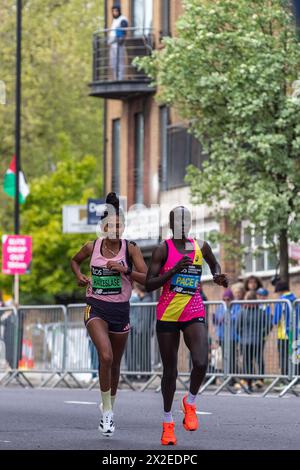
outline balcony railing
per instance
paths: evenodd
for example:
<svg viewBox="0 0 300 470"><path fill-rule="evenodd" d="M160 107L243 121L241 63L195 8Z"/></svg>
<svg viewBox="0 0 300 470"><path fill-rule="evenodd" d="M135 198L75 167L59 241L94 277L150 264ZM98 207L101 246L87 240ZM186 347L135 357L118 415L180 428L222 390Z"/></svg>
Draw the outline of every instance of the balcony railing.
<svg viewBox="0 0 300 470"><path fill-rule="evenodd" d="M154 46L152 30L148 29L134 28L120 28L117 35L116 30L108 29L102 30L95 33L93 39L93 80L91 84L91 95L100 97L121 99L138 94L153 93L155 90L149 86L150 80L143 71L139 71L133 63L134 59L138 57L150 56Z"/></svg>

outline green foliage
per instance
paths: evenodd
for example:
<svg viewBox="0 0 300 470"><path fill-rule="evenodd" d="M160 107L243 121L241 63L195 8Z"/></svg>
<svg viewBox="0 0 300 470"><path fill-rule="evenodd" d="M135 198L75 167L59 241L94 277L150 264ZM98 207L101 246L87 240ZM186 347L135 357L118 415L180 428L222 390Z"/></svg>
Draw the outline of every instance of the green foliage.
<svg viewBox="0 0 300 470"><path fill-rule="evenodd" d="M88 85L92 77L92 34L100 25L103 1L95 0L75 0L69 1L45 0L23 1L22 69L22 166L28 180L41 174L51 171L57 160L56 150L57 135L62 132L68 136L74 147L73 157L79 159L84 154L96 155L100 160L102 135L102 107L100 101L88 96L89 90ZM6 84L7 104L0 106L0 175L4 175L14 151L15 99L16 13L16 3L9 0L2 0L0 8L0 44L1 54L0 77ZM0 196L2 202L2 192Z"/></svg>
<svg viewBox="0 0 300 470"><path fill-rule="evenodd" d="M49 302L57 293L77 291L69 265L70 258L86 240L84 236L62 234L62 205L86 203L88 196L101 196L102 174L101 154L102 138L102 102L89 96L88 85L92 77L92 33L101 26L104 2L100 0L46 0L23 0L22 69L22 125L21 156L22 168L29 184L31 193L22 209L21 220L21 233L33 235L33 258L32 273L21 277L21 301L26 302ZM2 0L0 6L0 47L1 51L0 78L6 85L6 105L0 105L0 175L1 181L14 153L15 100L16 2ZM13 232L14 201L3 193L1 183L0 188L0 235ZM11 293L12 277L0 275L0 289Z"/></svg>
<svg viewBox="0 0 300 470"><path fill-rule="evenodd" d="M62 135L60 139L61 144L57 146L57 155L59 162L54 172L33 180L31 184L31 192L22 209L21 221L22 233L33 236L33 259L31 273L20 277L21 297L22 301L35 303L39 301L49 302L54 296L62 293L69 294L77 290L75 279L70 267L70 259L89 238L85 235L62 234L62 206L72 204L86 204L88 197L99 197L100 193L96 170L96 159L88 154L79 161L72 159L72 151L66 137ZM11 291L11 276L0 275L0 284L5 287L7 291Z"/></svg>
<svg viewBox="0 0 300 470"><path fill-rule="evenodd" d="M269 242L287 227L289 240L299 241L300 222L300 100L293 96L293 82L300 78L300 48L296 36L290 1L270 0L217 0L210 2L203 0L184 0L185 12L178 22L178 36L164 39L164 49L154 52L151 58L143 58L139 63L159 87L159 101L176 107L182 117L190 123L191 130L201 142L209 156L202 171L190 166L187 181L191 187L194 202L203 202L213 207L220 214L230 205L229 215L233 221L248 220L265 231Z"/></svg>

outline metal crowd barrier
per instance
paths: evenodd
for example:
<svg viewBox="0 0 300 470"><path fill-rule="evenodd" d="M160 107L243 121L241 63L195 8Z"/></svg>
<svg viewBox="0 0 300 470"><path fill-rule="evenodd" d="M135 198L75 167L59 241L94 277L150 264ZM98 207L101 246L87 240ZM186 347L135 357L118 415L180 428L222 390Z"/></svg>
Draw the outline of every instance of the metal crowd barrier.
<svg viewBox="0 0 300 470"><path fill-rule="evenodd" d="M146 390L154 381L159 376L160 362L160 357L158 353L158 346L155 332L156 316L156 302L138 302L136 303L131 303L130 310L130 318L131 330L128 339L125 352L121 364L121 376L132 389L136 388L134 384L137 381L144 382L140 391Z"/></svg>
<svg viewBox="0 0 300 470"><path fill-rule="evenodd" d="M0 381L0 385L5 385L9 378L12 374L17 368L18 337L18 316L17 311L15 307L1 307L0 310L0 373L3 374Z"/></svg>
<svg viewBox="0 0 300 470"><path fill-rule="evenodd" d="M120 377L132 390L136 390L135 381L147 380L142 388L146 389L156 376L154 370L157 353L157 347L155 341L155 311L156 303L132 303L130 312L131 328L121 366ZM70 304L67 308L67 349L66 366L64 376L71 375L74 380L77 380L74 374L85 373L92 373L96 378L89 383L89 389L94 388L98 383L98 356L94 346L89 337L83 322L84 312L87 304Z"/></svg>
<svg viewBox="0 0 300 470"><path fill-rule="evenodd" d="M293 305L287 300L254 300L232 301L226 312L225 327L225 348L229 353L229 362L225 368L224 381L214 393L218 395L226 386L235 385L238 378L243 380L239 382L246 391L251 390L254 379L262 381L266 379L272 379L271 384L265 389L263 396L267 395L279 382L287 382L292 380L294 375L294 367L290 350L293 339ZM284 389L280 395L282 396L286 393Z"/></svg>
<svg viewBox="0 0 300 470"><path fill-rule="evenodd" d="M285 395L288 391L293 389L300 381L300 299L296 299L293 304L292 329L293 333L290 337L289 352L291 360L293 371L292 373L293 377L291 381L279 395L281 397Z"/></svg>
<svg viewBox="0 0 300 470"><path fill-rule="evenodd" d="M244 389L249 388L254 380L265 381L262 396L266 396L279 382L284 385L278 396L283 396L290 390L296 394L294 388L300 380L300 298L292 306L289 301L280 299L263 301L233 301L227 309L225 302L205 302L209 344L209 362L205 381L198 393L202 393L210 386L215 385L214 394L220 393L226 386L231 392L236 384ZM85 304L74 304L67 307L58 305L50 306L22 306L17 310L12 307L0 308L0 372L2 376L0 384L5 386L16 380L20 385L34 387L36 383L33 374L41 374L42 380L41 387L51 384L53 388L63 382L66 386L70 387L69 377L79 387L83 386L77 374L93 374L87 385L90 389L98 384L98 357L97 352L88 335L83 322ZM121 364L121 379L133 390L145 391L152 384L158 392L161 386L155 382L162 377L162 365L155 331L156 317L156 302L146 303L131 303L131 330ZM185 389L189 389L189 381L192 364L190 354L181 335L181 341L178 353L178 381Z"/></svg>
<svg viewBox="0 0 300 470"><path fill-rule="evenodd" d="M10 371L10 377L5 381L5 385L10 384L13 380L17 380L20 385L34 387L34 382L33 375L38 374L43 377L51 375L41 384L45 387L56 374L61 375L65 367L66 347L66 308L62 305L43 306L35 305L31 306L20 306L18 309L17 360L16 369Z"/></svg>
<svg viewBox="0 0 300 470"><path fill-rule="evenodd" d="M68 376L69 376L77 383L79 387L83 387L74 374L87 373L98 374L98 359L96 350L88 335L87 331L84 324L84 312L87 304L71 304L67 306L67 318L66 341L66 357L64 374L61 379L55 384L57 385Z"/></svg>
<svg viewBox="0 0 300 470"><path fill-rule="evenodd" d="M225 302L221 301L206 301L204 303L206 311L206 326L208 330L208 366L206 375L206 379L199 392L201 395L209 386L215 382L218 377L223 377L225 372L225 366L227 357L226 354L222 357L222 348L219 339L218 332L218 326L216 321L216 317L221 316L225 316L226 308ZM189 388L190 373L192 368L191 356L182 336L181 335L180 345L178 353L178 375L177 380L187 391ZM157 389L158 392L161 388L160 386Z"/></svg>

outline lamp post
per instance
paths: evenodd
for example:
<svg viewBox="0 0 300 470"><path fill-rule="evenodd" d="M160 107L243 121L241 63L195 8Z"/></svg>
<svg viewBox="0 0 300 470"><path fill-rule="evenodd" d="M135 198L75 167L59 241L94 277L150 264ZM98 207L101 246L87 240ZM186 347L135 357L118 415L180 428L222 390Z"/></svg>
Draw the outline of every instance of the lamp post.
<svg viewBox="0 0 300 470"><path fill-rule="evenodd" d="M15 235L18 235L20 231L20 220L19 214L20 210L19 193L19 179L21 155L21 147L20 143L21 135L21 63L22 59L21 54L22 26L22 0L17 0L16 35L16 94L15 117L15 153L16 157L15 192L14 229ZM14 280L14 299L17 306L19 305L19 275L15 273Z"/></svg>

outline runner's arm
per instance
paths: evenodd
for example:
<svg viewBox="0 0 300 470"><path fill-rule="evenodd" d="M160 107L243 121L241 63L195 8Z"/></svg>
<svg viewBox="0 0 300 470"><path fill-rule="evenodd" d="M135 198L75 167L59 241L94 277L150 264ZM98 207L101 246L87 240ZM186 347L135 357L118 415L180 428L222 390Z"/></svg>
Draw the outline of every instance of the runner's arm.
<svg viewBox="0 0 300 470"><path fill-rule="evenodd" d="M91 256L93 248L93 242L88 242L81 248L77 254L75 254L71 260L71 268L77 279L78 283L79 286L83 287L87 285L90 281L88 277L81 273L80 265L81 265L83 261Z"/></svg>
<svg viewBox="0 0 300 470"><path fill-rule="evenodd" d="M184 268L192 264L191 257L185 256L171 269L165 273L161 275L160 272L161 266L165 263L167 256L166 248L165 244L161 244L161 245L155 248L153 252L150 264L148 269L145 286L147 291L150 292L156 290L160 288L175 274L179 272Z"/></svg>
<svg viewBox="0 0 300 470"><path fill-rule="evenodd" d="M199 244L202 245L202 251L203 257L209 266L214 282L219 285L224 287L228 287L228 280L226 274L222 274L221 271L221 267L215 257L215 256L212 251L210 246L207 242L203 242Z"/></svg>

